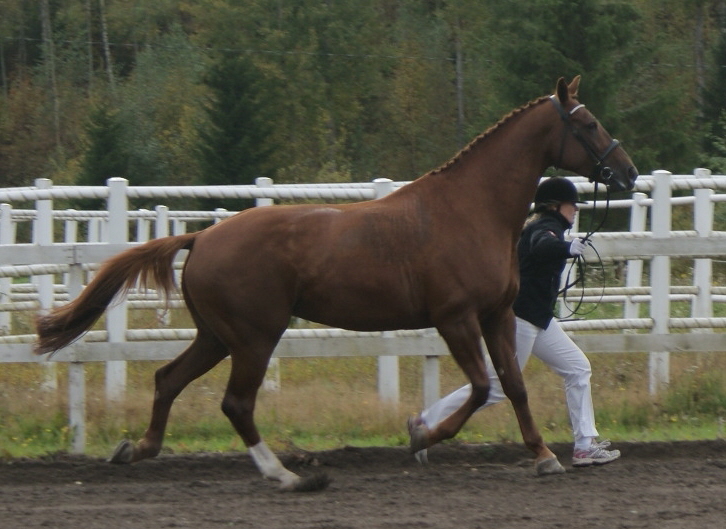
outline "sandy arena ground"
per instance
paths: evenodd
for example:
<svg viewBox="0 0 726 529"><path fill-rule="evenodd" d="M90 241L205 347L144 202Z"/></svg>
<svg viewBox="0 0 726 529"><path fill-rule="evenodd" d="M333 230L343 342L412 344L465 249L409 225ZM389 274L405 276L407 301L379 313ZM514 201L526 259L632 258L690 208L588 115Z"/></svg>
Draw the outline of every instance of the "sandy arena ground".
<svg viewBox="0 0 726 529"><path fill-rule="evenodd" d="M531 457L521 445L474 445L448 444L431 448L429 466L419 466L405 448L350 448L314 453L299 452L280 455L285 465L303 475L325 472L333 481L325 491L311 493L281 493L273 483L262 479L247 454L166 455L131 466L116 466L95 458L61 455L39 460L0 461L0 527L4 529L39 528L106 529L129 528L147 529L189 527L211 529L226 527L264 529L465 528L499 529L598 528L726 529L726 440L711 441L663 443L616 443L624 457L610 465L577 469L570 466L570 445L552 445L568 472L561 476L535 477Z"/></svg>

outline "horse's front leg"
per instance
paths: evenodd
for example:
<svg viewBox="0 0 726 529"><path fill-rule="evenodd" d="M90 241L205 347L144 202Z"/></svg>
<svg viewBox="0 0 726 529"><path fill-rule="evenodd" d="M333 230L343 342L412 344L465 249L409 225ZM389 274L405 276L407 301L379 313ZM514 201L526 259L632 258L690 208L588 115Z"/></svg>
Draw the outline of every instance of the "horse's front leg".
<svg viewBox="0 0 726 529"><path fill-rule="evenodd" d="M425 425L411 425L411 448L414 453L423 450L443 440L452 438L458 433L469 418L476 410L486 402L489 392L490 383L486 372L486 368L481 345L481 330L477 319L473 316L455 322L437 325L437 329L447 345L453 357L471 383L471 392L468 398L461 407L429 430Z"/></svg>
<svg viewBox="0 0 726 529"><path fill-rule="evenodd" d="M515 357L515 345L516 339L515 328L516 324L514 315L512 311L507 311L502 318L495 321L482 322L482 330L492 363L501 383L504 394L509 398L515 411L525 445L536 454L535 469L538 475L556 474L565 472L554 453L547 447L535 424L529 407L527 393L522 374Z"/></svg>

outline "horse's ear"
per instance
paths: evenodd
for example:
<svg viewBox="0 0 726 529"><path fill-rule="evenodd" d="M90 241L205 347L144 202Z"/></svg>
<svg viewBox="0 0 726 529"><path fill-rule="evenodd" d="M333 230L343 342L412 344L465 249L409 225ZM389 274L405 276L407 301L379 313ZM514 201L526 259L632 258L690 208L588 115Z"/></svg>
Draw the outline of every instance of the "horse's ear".
<svg viewBox="0 0 726 529"><path fill-rule="evenodd" d="M568 88L570 96L577 98L578 96L579 82L580 84L581 76L579 75L575 76L572 81L569 85Z"/></svg>
<svg viewBox="0 0 726 529"><path fill-rule="evenodd" d="M556 95L561 104L566 103L570 95L569 89L563 77L559 77L556 88Z"/></svg>

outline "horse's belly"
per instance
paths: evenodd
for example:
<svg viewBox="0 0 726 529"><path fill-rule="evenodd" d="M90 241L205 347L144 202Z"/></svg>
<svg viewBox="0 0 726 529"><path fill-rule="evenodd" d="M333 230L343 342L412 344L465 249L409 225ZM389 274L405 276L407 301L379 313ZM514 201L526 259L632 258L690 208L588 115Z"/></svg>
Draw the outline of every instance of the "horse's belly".
<svg viewBox="0 0 726 529"><path fill-rule="evenodd" d="M357 289L349 286L342 288L331 288L321 292L302 292L293 307L293 314L298 317L329 326L361 331L425 328L431 325L425 310L412 301L409 295L396 289Z"/></svg>

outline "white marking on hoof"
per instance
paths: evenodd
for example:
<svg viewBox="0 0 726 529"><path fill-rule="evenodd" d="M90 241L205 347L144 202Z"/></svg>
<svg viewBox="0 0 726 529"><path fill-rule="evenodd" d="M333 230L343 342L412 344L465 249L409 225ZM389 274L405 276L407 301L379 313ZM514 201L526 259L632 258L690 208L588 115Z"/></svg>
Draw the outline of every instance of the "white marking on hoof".
<svg viewBox="0 0 726 529"><path fill-rule="evenodd" d="M249 452L258 469L266 479L276 480L281 483L280 490L291 491L295 490L301 479L298 475L286 469L274 453L268 447L264 441L260 441L259 443L253 446L249 447Z"/></svg>
<svg viewBox="0 0 726 529"><path fill-rule="evenodd" d="M566 473L564 467L561 465L556 457L552 457L535 462L535 469L538 476L547 475Z"/></svg>
<svg viewBox="0 0 726 529"><path fill-rule="evenodd" d="M422 465L427 465L428 463L427 449L416 451L414 455L417 462Z"/></svg>

